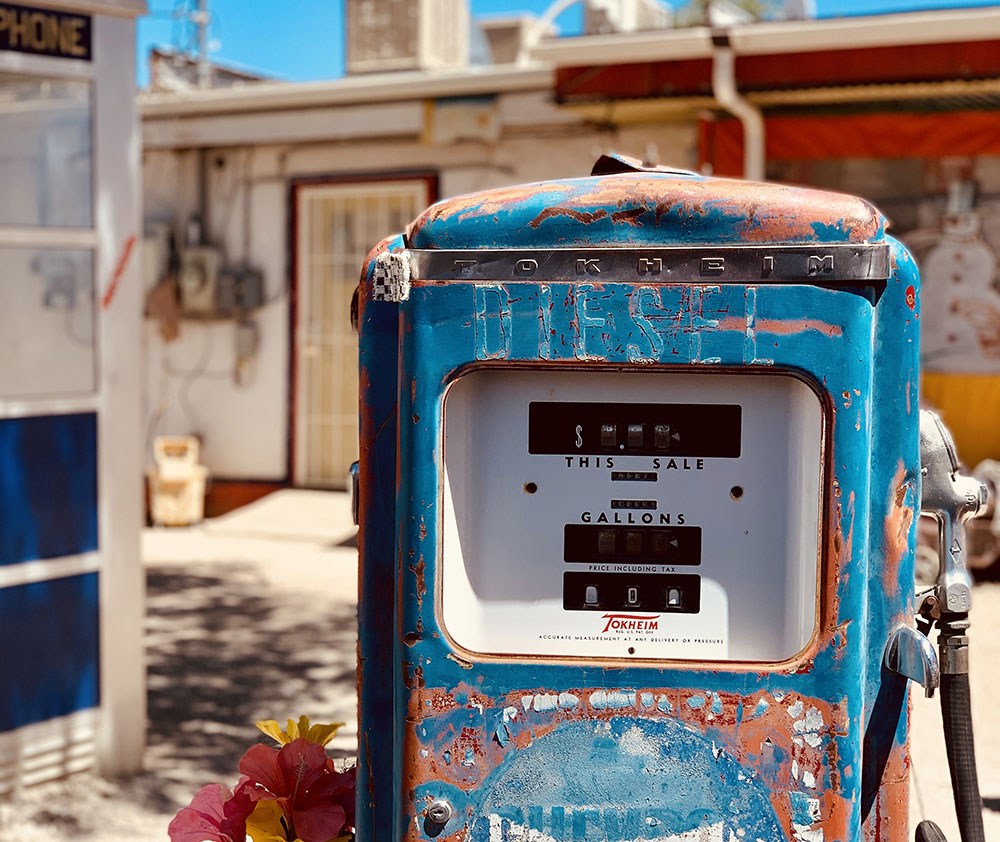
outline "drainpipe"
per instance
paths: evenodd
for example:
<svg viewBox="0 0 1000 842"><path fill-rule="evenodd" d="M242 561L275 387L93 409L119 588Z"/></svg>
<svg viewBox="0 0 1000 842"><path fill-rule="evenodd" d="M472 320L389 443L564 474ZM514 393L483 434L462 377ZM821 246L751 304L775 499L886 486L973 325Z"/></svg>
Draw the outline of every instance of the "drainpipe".
<svg viewBox="0 0 1000 842"><path fill-rule="evenodd" d="M765 177L764 121L760 109L741 96L736 86L735 69L735 56L726 30L715 30L712 35L713 47L712 87L714 97L721 107L739 119L743 127L744 143L744 155L743 178L754 181L762 181Z"/></svg>
<svg viewBox="0 0 1000 842"><path fill-rule="evenodd" d="M556 18L569 8L582 0L553 0L542 15L538 18L531 21L522 34L522 38L516 59L516 63L523 66L532 63L531 53L533 49L544 36L554 30Z"/></svg>

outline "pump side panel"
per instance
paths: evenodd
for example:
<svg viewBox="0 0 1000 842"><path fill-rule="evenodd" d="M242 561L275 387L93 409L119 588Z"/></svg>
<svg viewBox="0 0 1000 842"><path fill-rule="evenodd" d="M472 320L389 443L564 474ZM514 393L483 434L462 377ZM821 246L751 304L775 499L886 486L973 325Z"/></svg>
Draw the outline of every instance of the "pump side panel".
<svg viewBox="0 0 1000 842"><path fill-rule="evenodd" d="M401 794L404 812L393 838L455 840L687 838L688 832L723 841L786 838L855 841L860 831L868 647L865 625L869 590L868 525L874 307L864 295L810 286L696 286L601 284L416 284L402 306L398 517L401 663L398 689L406 716L400 789L376 788L376 798L386 805ZM753 667L707 664L482 660L452 649L438 620L442 419L446 387L470 365L667 366L704 373L719 370L795 371L812 381L825 400L827 440L819 632L802 655L790 663ZM442 829L425 824L422 811L439 796L456 806L456 816ZM856 405L845 411L843 394L855 395ZM768 622L768 606L761 606L761 622Z"/></svg>
<svg viewBox="0 0 1000 842"><path fill-rule="evenodd" d="M360 375L359 612L364 616L359 624L357 681L359 700L359 740L357 793L357 838L377 842L393 839L394 818L392 788L396 740L391 723L395 722L394 695L398 643L395 589L397 562L395 531L397 456L397 356L399 313L397 304L369 300L374 258L383 251L403 248L401 236L387 239L374 249L366 261L359 290Z"/></svg>
<svg viewBox="0 0 1000 842"><path fill-rule="evenodd" d="M868 605L868 651L869 679L866 686L864 750L866 759L862 791L862 813L866 838L875 842L908 838L909 770L906 679L885 670L882 664L886 641L898 625L912 625L914 572L913 567L920 494L919 471L918 399L919 277L911 256L901 244L891 240L892 274L878 304L875 323L873 399L871 405L873 447L871 469L870 591Z"/></svg>

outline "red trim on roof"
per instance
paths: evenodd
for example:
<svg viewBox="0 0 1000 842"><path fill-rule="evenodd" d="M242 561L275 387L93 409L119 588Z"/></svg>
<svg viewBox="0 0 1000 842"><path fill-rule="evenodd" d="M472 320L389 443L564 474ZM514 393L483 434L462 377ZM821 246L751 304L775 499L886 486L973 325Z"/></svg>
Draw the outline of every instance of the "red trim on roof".
<svg viewBox="0 0 1000 842"><path fill-rule="evenodd" d="M953 156L1000 155L1000 112L962 111L933 113L883 113L824 117L806 116L774 116L765 118L765 146L767 160L807 160L856 158L931 158ZM716 121L701 121L699 136L701 163L711 163L715 175L741 176L743 153L742 127L735 118Z"/></svg>
<svg viewBox="0 0 1000 842"><path fill-rule="evenodd" d="M736 75L740 89L745 91L808 87L992 78L1000 76L1000 40L914 45L762 55L737 56ZM691 59L687 60L586 67L563 67L556 70L555 89L557 100L641 98L650 97L711 95L711 59Z"/></svg>

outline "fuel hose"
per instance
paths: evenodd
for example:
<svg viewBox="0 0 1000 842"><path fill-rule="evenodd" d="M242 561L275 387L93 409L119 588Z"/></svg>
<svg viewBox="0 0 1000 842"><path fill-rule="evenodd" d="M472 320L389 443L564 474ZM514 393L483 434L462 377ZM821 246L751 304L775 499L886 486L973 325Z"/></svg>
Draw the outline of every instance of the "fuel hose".
<svg viewBox="0 0 1000 842"><path fill-rule="evenodd" d="M915 838L916 842L947 842L946 838L940 828L935 822L928 820L923 820L918 825L915 834Z"/></svg>
<svg viewBox="0 0 1000 842"><path fill-rule="evenodd" d="M973 735L969 676L967 672L941 674L941 702L945 741L958 822L962 842L985 842L982 814L982 802L979 790Z"/></svg>

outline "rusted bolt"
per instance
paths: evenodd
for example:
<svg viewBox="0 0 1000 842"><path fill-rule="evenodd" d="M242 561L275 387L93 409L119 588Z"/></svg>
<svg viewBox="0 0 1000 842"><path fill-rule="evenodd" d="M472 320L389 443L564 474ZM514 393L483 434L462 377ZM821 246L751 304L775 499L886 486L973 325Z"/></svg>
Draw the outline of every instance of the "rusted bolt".
<svg viewBox="0 0 1000 842"><path fill-rule="evenodd" d="M426 810L426 816L428 820L435 824L442 825L446 824L454 815L454 808L447 800L438 798L432 801Z"/></svg>

